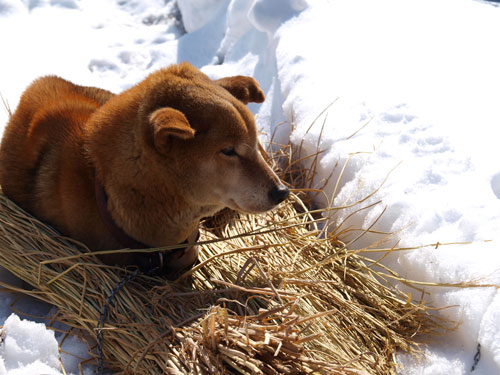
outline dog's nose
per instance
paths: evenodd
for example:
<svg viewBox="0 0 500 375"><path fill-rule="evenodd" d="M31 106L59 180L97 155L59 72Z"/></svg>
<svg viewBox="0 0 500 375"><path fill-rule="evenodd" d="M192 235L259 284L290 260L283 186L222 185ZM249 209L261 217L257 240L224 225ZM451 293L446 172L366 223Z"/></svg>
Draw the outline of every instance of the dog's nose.
<svg viewBox="0 0 500 375"><path fill-rule="evenodd" d="M289 195L289 190L286 186L282 185L279 185L275 186L270 190L269 195L270 199L273 203L278 204L285 200Z"/></svg>

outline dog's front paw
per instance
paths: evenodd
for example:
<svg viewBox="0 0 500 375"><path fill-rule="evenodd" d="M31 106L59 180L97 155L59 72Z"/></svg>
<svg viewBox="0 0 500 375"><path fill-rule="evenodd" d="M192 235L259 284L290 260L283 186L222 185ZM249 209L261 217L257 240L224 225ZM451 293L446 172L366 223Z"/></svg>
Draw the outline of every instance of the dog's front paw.
<svg viewBox="0 0 500 375"><path fill-rule="evenodd" d="M245 104L247 104L250 102L262 103L265 99L265 95L263 91L260 87L258 83L254 78L246 76L234 76L220 79L215 82L224 88L232 94L232 95Z"/></svg>

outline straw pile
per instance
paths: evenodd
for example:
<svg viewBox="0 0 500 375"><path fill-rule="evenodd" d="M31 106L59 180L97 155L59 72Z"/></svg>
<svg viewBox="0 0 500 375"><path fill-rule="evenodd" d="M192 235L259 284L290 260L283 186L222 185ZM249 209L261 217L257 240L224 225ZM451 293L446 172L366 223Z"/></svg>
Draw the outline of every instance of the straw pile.
<svg viewBox="0 0 500 375"><path fill-rule="evenodd" d="M351 252L336 238L318 235L317 220L295 192L289 200L272 212L261 215L240 215L228 210L202 224L200 241L200 264L171 282L164 278L141 276L124 286L112 302L103 332L104 366L114 373L167 374L390 374L397 371L394 356L397 349L412 353L418 352L413 336L436 330L438 325L422 304L388 286L380 272L368 267L359 253ZM32 287L24 291L2 283L4 288L35 297L56 306L59 312L55 319L68 325L89 343L89 350L95 358L95 341L99 315L107 298L118 283L133 271L105 266L81 245L61 236L52 229L24 212L0 194L0 264Z"/></svg>

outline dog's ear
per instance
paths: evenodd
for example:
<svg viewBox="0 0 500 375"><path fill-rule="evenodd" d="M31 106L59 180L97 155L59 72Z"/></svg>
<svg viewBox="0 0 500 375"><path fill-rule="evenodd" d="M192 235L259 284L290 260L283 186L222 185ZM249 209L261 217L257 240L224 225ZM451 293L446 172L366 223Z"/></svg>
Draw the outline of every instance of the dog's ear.
<svg viewBox="0 0 500 375"><path fill-rule="evenodd" d="M231 93L233 96L245 104L252 102L261 103L265 100L265 96L263 91L260 87L258 83L254 78L246 76L235 76L223 78L213 82L221 86Z"/></svg>
<svg viewBox="0 0 500 375"><path fill-rule="evenodd" d="M171 139L174 138L185 140L194 138L195 130L190 125L187 119L183 113L173 108L160 108L152 113L149 118L149 120L153 130L153 136L154 144L158 151L168 151Z"/></svg>

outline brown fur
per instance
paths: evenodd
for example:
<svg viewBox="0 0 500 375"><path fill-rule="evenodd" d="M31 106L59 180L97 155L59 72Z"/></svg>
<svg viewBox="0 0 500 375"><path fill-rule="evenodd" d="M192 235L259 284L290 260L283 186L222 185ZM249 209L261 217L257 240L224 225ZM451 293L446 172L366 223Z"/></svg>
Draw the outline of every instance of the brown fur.
<svg viewBox="0 0 500 375"><path fill-rule="evenodd" d="M51 224L63 233L85 243L91 250L114 249L122 247L106 228L98 212L94 190L95 174L101 180L108 197L107 208L116 224L134 239L150 246L161 246L177 244L185 240L196 228L200 219L227 207L247 212L262 212L270 209L286 197L287 191L259 153L255 120L244 104L264 101L264 93L253 78L240 76L213 81L187 62L157 71L135 86L119 95L97 88L77 86L53 75L36 80L24 93L17 109L6 127L0 150L0 183L5 194L29 212ZM105 262L123 265L135 264L134 256L105 258ZM269 192L274 190L282 193L277 197Z"/></svg>

